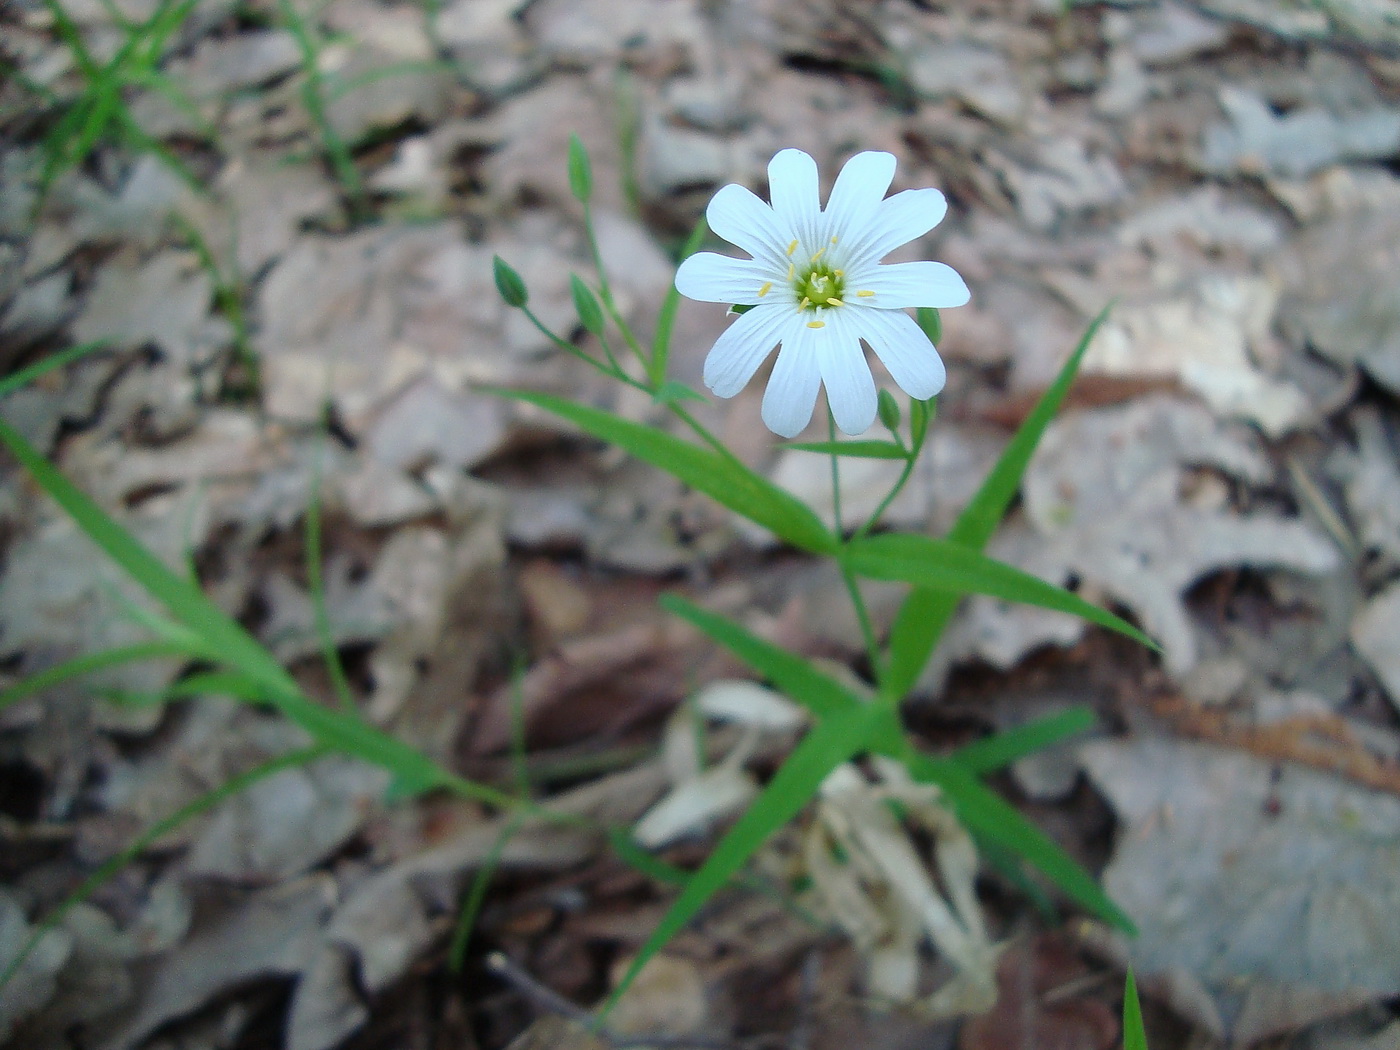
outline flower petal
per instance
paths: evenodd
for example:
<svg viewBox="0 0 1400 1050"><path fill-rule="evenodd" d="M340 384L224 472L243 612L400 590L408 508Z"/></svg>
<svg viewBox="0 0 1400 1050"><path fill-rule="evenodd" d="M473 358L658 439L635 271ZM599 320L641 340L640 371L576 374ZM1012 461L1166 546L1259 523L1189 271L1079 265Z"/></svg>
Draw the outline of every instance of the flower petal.
<svg viewBox="0 0 1400 1050"><path fill-rule="evenodd" d="M762 418L771 431L789 440L800 433L810 421L821 382L820 368L809 337L813 332L799 320L785 337L765 393L762 405Z"/></svg>
<svg viewBox="0 0 1400 1050"><path fill-rule="evenodd" d="M946 381L946 369L936 349L916 322L906 314L895 310L863 309L852 318L860 333L885 366L896 383L907 395L920 400L931 398L942 390Z"/></svg>
<svg viewBox="0 0 1400 1050"><path fill-rule="evenodd" d="M804 254L810 254L825 246L822 230L819 195L819 182L817 165L811 156L801 150L789 148L779 151L768 164L771 203L782 229L791 231L783 241L782 248L786 249L793 238L798 239Z"/></svg>
<svg viewBox="0 0 1400 1050"><path fill-rule="evenodd" d="M716 234L750 254L755 260L768 262L785 272L787 263L785 250L791 239L768 204L747 188L736 184L730 184L723 187L715 194L707 208L706 215L710 227Z"/></svg>
<svg viewBox="0 0 1400 1050"><path fill-rule="evenodd" d="M836 180L824 212L827 219L827 234L846 241L850 232L859 229L867 223L888 190L895 172L896 158L890 153L878 151L866 151L851 157L843 167Z"/></svg>
<svg viewBox="0 0 1400 1050"><path fill-rule="evenodd" d="M791 290L786 284L774 289L772 269L756 261L736 259L709 252L702 252L690 256L683 261L677 271L675 281L677 289L688 298L701 301L734 304L759 305L768 295L779 296L786 291L791 299Z"/></svg>
<svg viewBox="0 0 1400 1050"><path fill-rule="evenodd" d="M847 310L841 308L823 312L828 327L817 331L811 341L815 349L829 405L837 425L847 435L858 435L868 430L875 420L878 405L877 394L871 371L855 329L846 319Z"/></svg>
<svg viewBox="0 0 1400 1050"><path fill-rule="evenodd" d="M738 316L719 337L707 356L703 368L703 378L706 385L716 396L726 398L734 396L750 381L756 371L793 322L794 311L775 305L755 308Z"/></svg>
<svg viewBox="0 0 1400 1050"><path fill-rule="evenodd" d="M852 243L848 244L847 271L879 261L892 250L927 233L941 222L947 211L946 198L938 189L927 188L903 191L881 201L874 214L864 228L853 232Z"/></svg>
<svg viewBox="0 0 1400 1050"><path fill-rule="evenodd" d="M929 261L879 265L862 271L858 276L859 291L873 291L875 295L856 299L860 305L890 310L919 307L951 308L964 305L970 300L970 292L960 275L947 264Z"/></svg>

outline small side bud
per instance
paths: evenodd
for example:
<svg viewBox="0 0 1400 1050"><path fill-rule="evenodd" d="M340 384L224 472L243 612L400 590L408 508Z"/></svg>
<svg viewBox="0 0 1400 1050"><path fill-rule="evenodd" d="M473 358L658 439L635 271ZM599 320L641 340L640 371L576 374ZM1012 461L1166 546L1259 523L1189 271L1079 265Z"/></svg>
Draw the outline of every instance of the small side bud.
<svg viewBox="0 0 1400 1050"><path fill-rule="evenodd" d="M493 256L493 270L496 287L504 302L511 307L523 308L528 301L528 292L525 284L519 273L498 256Z"/></svg>
<svg viewBox="0 0 1400 1050"><path fill-rule="evenodd" d="M602 336L606 325L603 312L598 300L592 291L577 275L571 274L570 279L572 296L576 311L584 328L595 336Z"/></svg>
<svg viewBox="0 0 1400 1050"><path fill-rule="evenodd" d="M592 189L591 165L587 152L576 133L570 136L568 159L568 173L571 192L577 200L584 204L590 203Z"/></svg>
<svg viewBox="0 0 1400 1050"><path fill-rule="evenodd" d="M883 425L889 430L894 431L899 427L901 420L901 410L895 398L888 389L880 389L878 397L878 415Z"/></svg>
<svg viewBox="0 0 1400 1050"><path fill-rule="evenodd" d="M919 307L916 311L917 322L932 343L936 346L941 340L941 319L938 309L929 307Z"/></svg>

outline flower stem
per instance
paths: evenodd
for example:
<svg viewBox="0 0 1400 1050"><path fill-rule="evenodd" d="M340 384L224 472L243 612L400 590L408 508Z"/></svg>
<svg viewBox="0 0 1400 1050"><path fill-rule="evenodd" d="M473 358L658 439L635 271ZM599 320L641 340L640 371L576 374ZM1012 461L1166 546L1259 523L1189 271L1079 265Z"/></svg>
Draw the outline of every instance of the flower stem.
<svg viewBox="0 0 1400 1050"><path fill-rule="evenodd" d="M878 689L883 675L883 669L880 651L868 610L853 573L848 569L842 558L837 558L838 564L844 584L853 606L867 653L873 679ZM839 543L845 544L840 488L839 457L834 452L830 454L834 520L833 533ZM828 438L833 444L836 440L836 430L834 417L828 405Z"/></svg>
<svg viewBox="0 0 1400 1050"><path fill-rule="evenodd" d="M586 202L583 206L584 227L590 250L598 276L600 298L604 307L628 345L650 376L652 371L651 362L632 331L616 307L597 240L590 206Z"/></svg>

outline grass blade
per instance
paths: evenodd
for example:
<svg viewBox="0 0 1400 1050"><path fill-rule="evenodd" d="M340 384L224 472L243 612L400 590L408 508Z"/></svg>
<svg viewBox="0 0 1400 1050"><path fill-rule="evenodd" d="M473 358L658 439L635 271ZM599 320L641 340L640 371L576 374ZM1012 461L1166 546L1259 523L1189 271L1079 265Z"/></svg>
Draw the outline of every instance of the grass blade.
<svg viewBox="0 0 1400 1050"><path fill-rule="evenodd" d="M684 889L648 939L602 1010L605 1018L646 963L705 906L776 830L791 820L815 794L821 782L833 769L867 747L870 731L881 712L867 705L826 718L797 746L760 795L720 841L701 868L687 881Z"/></svg>
<svg viewBox="0 0 1400 1050"><path fill-rule="evenodd" d="M1025 756L1053 745L1069 737L1093 728L1097 720L1093 710L1085 706L1077 706L1070 709L966 745L949 755L947 760L955 763L970 773L981 776L994 772Z"/></svg>
<svg viewBox="0 0 1400 1050"><path fill-rule="evenodd" d="M392 771L397 782L416 792L437 786L502 808L513 808L519 801L507 794L451 774L412 747L364 723L353 713L330 710L310 700L270 653L191 582L178 575L142 545L35 450L14 428L0 419L0 440L48 493L70 515L78 526L152 596L162 603L177 621L200 639L206 654L213 654L264 690L263 700L306 729L322 743Z"/></svg>
<svg viewBox="0 0 1400 1050"><path fill-rule="evenodd" d="M863 706L862 702L847 689L800 657L752 634L740 625L669 593L659 600L663 608L690 623L749 665L764 674L779 691L806 707L817 717L822 718Z"/></svg>
<svg viewBox="0 0 1400 1050"><path fill-rule="evenodd" d="M47 373L67 365L104 348L108 345L104 339L70 347L50 355L0 380L0 397L3 397L27 385Z"/></svg>
<svg viewBox="0 0 1400 1050"><path fill-rule="evenodd" d="M658 314L656 330L652 339L651 377L654 384L664 383L666 377L671 339L681 296L673 281L668 289ZM687 239L677 260L677 265L698 251L708 232L707 220L702 216Z"/></svg>
<svg viewBox="0 0 1400 1050"><path fill-rule="evenodd" d="M1078 345L1011 440L994 467L950 531L946 539L979 551L985 548L1020 485L1020 481L1039 440L1061 406L1094 335L1107 317L1112 304L1092 320ZM884 691L888 698L901 699L914 685L958 603L960 596L917 587L904 601L891 630Z"/></svg>
<svg viewBox="0 0 1400 1050"><path fill-rule="evenodd" d="M1126 975L1123 1005L1123 1050L1148 1050L1140 1003L1133 971L1130 966Z"/></svg>
<svg viewBox="0 0 1400 1050"><path fill-rule="evenodd" d="M585 431L671 473L686 484L763 527L796 548L818 553L834 553L835 541L816 514L789 493L737 462L650 427L565 399L541 393L493 388L497 394L538 406L574 423Z"/></svg>
<svg viewBox="0 0 1400 1050"><path fill-rule="evenodd" d="M154 641L115 648L79 656L29 676L0 693L0 711L18 702L69 680L127 663L164 658L203 658L206 654L198 651L192 652L189 647L178 642Z"/></svg>

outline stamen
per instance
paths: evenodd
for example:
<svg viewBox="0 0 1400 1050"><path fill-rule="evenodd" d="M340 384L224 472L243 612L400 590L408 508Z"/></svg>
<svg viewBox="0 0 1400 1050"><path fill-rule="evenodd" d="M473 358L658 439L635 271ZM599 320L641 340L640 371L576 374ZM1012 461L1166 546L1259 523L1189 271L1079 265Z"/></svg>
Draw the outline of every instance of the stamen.
<svg viewBox="0 0 1400 1050"><path fill-rule="evenodd" d="M791 281L793 279L795 272L795 264L790 263L788 269L787 276L787 280Z"/></svg>
<svg viewBox="0 0 1400 1050"><path fill-rule="evenodd" d="M834 235L830 239L830 243L835 246L838 242L838 236Z"/></svg>
<svg viewBox="0 0 1400 1050"><path fill-rule="evenodd" d="M825 248L819 250L811 257L810 262L815 263L819 260L826 250Z"/></svg>
<svg viewBox="0 0 1400 1050"><path fill-rule="evenodd" d="M786 250L787 256L792 257L798 246L798 240L794 239L790 244Z"/></svg>
<svg viewBox="0 0 1400 1050"><path fill-rule="evenodd" d="M757 295L760 298L764 297L768 293L772 286L772 282L764 282L759 289Z"/></svg>
<svg viewBox="0 0 1400 1050"><path fill-rule="evenodd" d="M839 269L834 269L833 273L836 278L844 278L844 271Z"/></svg>
<svg viewBox="0 0 1400 1050"><path fill-rule="evenodd" d="M841 299L834 297L829 297L826 301L828 305L835 306L841 306L845 304Z"/></svg>
<svg viewBox="0 0 1400 1050"><path fill-rule="evenodd" d="M825 327L825 322L821 321L812 321L807 323L807 327L811 329L820 329Z"/></svg>
<svg viewBox="0 0 1400 1050"><path fill-rule="evenodd" d="M803 310L812 305L810 299L804 296L799 304L799 310Z"/></svg>
<svg viewBox="0 0 1400 1050"><path fill-rule="evenodd" d="M872 297L877 293L871 290L858 290L856 295L863 298Z"/></svg>

